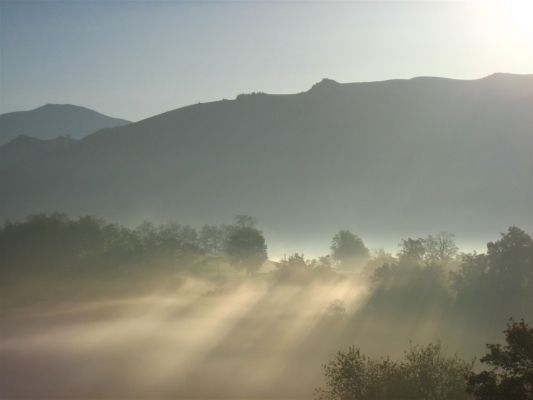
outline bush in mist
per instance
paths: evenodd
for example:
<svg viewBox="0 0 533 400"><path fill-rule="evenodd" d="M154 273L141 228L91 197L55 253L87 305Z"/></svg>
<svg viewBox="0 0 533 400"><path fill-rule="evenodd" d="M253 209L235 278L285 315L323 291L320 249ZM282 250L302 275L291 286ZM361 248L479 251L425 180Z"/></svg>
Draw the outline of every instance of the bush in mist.
<svg viewBox="0 0 533 400"><path fill-rule="evenodd" d="M328 280L333 279L336 275L332 268L330 257L326 256L311 260L306 259L303 254L294 253L279 262L275 273L278 282L301 284L305 284L317 280Z"/></svg>
<svg viewBox="0 0 533 400"><path fill-rule="evenodd" d="M403 359L396 361L389 359L373 359L362 354L359 349L352 346L346 351L340 351L327 363L323 367L325 382L324 387L316 390L316 398L320 400L387 400L391 399L404 400L460 400L469 398L466 389L466 376L471 372L473 363L464 361L456 356L446 356L440 344L430 344L426 346L413 346L404 353Z"/></svg>
<svg viewBox="0 0 533 400"><path fill-rule="evenodd" d="M490 366L490 370L470 374L468 380L468 390L475 395L476 399L483 400L497 400L501 399L528 400L533 399L533 329L526 324L524 320L517 322L511 321L504 332L506 342L505 346L498 344L488 344L489 353L484 356L480 361Z"/></svg>

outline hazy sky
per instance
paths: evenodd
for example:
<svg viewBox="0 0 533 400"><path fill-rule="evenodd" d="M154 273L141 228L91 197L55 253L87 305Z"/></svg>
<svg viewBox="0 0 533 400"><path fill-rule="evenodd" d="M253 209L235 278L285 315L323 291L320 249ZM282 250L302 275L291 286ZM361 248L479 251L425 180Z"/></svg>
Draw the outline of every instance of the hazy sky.
<svg viewBox="0 0 533 400"><path fill-rule="evenodd" d="M482 1L438 2L425 1L395 2L212 1L208 2L150 1L0 1L0 113L37 107L46 103L69 103L86 106L110 115L136 120L192 103L233 97L239 93L257 91L284 93L304 91L322 78L327 77L343 82L377 80L429 75L471 79L497 72L533 73L533 23L533 1L501 2Z"/></svg>

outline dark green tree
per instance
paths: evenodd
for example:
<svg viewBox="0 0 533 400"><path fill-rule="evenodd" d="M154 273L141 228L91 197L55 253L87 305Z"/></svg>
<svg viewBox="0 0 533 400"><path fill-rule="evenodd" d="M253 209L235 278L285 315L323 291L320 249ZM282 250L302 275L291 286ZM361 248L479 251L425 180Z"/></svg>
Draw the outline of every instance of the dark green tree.
<svg viewBox="0 0 533 400"><path fill-rule="evenodd" d="M332 257L341 267L348 267L366 262L369 258L369 251L362 239L348 230L341 230L334 235L330 248Z"/></svg>
<svg viewBox="0 0 533 400"><path fill-rule="evenodd" d="M496 327L501 325L501 321L511 315L533 315L533 237L517 227L510 227L506 233L502 234L500 239L487 244L487 254L479 255L475 254L463 256L463 262L457 271L452 274L452 287L456 290L458 310L489 322Z"/></svg>
<svg viewBox="0 0 533 400"><path fill-rule="evenodd" d="M226 253L234 266L240 269L244 269L249 273L253 273L257 271L267 259L267 248L264 236L261 231L255 228L247 226L236 226L232 231L229 236L226 243Z"/></svg>
<svg viewBox="0 0 533 400"><path fill-rule="evenodd" d="M488 344L488 354L481 358L481 362L488 364L491 369L476 373L470 373L468 380L468 390L479 400L533 400L533 329L526 324L524 320L517 322L511 320L504 332L506 342L504 346L497 344Z"/></svg>

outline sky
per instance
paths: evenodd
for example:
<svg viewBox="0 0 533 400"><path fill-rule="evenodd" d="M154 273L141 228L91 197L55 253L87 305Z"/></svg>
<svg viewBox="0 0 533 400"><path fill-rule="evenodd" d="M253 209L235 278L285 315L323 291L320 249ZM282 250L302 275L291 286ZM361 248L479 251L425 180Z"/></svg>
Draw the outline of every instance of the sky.
<svg viewBox="0 0 533 400"><path fill-rule="evenodd" d="M419 76L440 76L461 79L477 79L495 72L533 73L533 1L388 1L189 1L0 1L0 113L36 108L47 103L68 103L88 107L112 116L138 120L189 104L235 97L240 93L259 91L271 93L292 93L304 91L325 77L342 82L370 81Z"/></svg>

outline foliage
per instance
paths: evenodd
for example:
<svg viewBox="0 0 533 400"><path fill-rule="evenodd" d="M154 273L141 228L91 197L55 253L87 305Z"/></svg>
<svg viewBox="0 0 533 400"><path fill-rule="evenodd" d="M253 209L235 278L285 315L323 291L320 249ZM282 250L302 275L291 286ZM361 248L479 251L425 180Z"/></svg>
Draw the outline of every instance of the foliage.
<svg viewBox="0 0 533 400"><path fill-rule="evenodd" d="M416 239L409 238L407 239L402 239L399 245L400 247L400 252L398 253L399 263L402 265L406 265L417 266L422 264L423 260L426 250L425 246L424 239L420 238Z"/></svg>
<svg viewBox="0 0 533 400"><path fill-rule="evenodd" d="M456 272L451 275L451 284L457 295L457 308L471 315L475 315L498 324L510 315L533 315L533 237L517 227L510 227L506 233L502 234L498 241L487 243L487 254L464 255L462 264Z"/></svg>
<svg viewBox="0 0 533 400"><path fill-rule="evenodd" d="M470 398L466 391L466 375L472 370L472 363L465 362L456 356L446 356L440 344L430 344L426 346L413 346L404 353L404 358L399 361L394 361L387 358L376 360L363 355L360 350L352 346L345 352L340 351L333 359L323 366L325 381L325 388L319 388L316 392L316 397L321 400L386 400L390 399L403 400L460 400Z"/></svg>
<svg viewBox="0 0 533 400"><path fill-rule="evenodd" d="M226 253L234 265L239 268L245 270L249 273L253 273L257 271L267 259L267 249L265 239L261 231L255 228L246 226L237 226L230 234L226 243Z"/></svg>
<svg viewBox="0 0 533 400"><path fill-rule="evenodd" d="M369 251L361 238L347 230L341 230L334 235L330 248L332 253L333 260L340 264L341 267L347 267L362 263L367 261L369 257Z"/></svg>
<svg viewBox="0 0 533 400"><path fill-rule="evenodd" d="M471 373L468 380L468 389L479 400L502 400L506 399L521 400L533 400L533 329L526 324L524 320L517 322L511 320L504 332L507 345L493 344L487 345L489 352L480 360L490 366L490 370L477 373Z"/></svg>
<svg viewBox="0 0 533 400"><path fill-rule="evenodd" d="M52 277L62 277L86 274L109 276L113 274L123 275L138 271L153 273L169 274L175 271L192 273L204 271L214 258L222 262L229 247L233 261L246 262L254 266L266 260L266 246L262 234L252 227L256 222L252 217L239 216L236 225L204 226L199 230L172 222L158 225L149 222L145 222L134 228L125 227L90 216L71 218L63 214L39 214L30 216L20 222L6 222L0 229L0 277L4 280L43 276ZM252 260L252 252L256 258Z"/></svg>
<svg viewBox="0 0 533 400"><path fill-rule="evenodd" d="M425 262L429 265L435 265L446 266L450 264L457 254L458 248L455 242L455 235L447 232L442 232L436 235L429 235L424 239L425 255Z"/></svg>
<svg viewBox="0 0 533 400"><path fill-rule="evenodd" d="M336 276L331 266L331 259L327 256L317 259L309 260L305 258L304 254L295 253L279 261L276 273L276 277L279 282L293 283L298 284L308 283L317 279L330 279Z"/></svg>
<svg viewBox="0 0 533 400"><path fill-rule="evenodd" d="M424 315L432 315L437 311L446 312L450 307L453 301L452 294L448 287L445 274L441 266L433 266L403 265L399 263L386 264L375 270L371 278L373 289L368 300L364 311L373 314L379 312L385 312L398 315L403 320L408 314L420 317Z"/></svg>
<svg viewBox="0 0 533 400"><path fill-rule="evenodd" d="M411 239L413 238L402 239L399 245L400 249L398 255L399 263L403 265L429 265L448 266L455 258L458 252L458 248L455 242L455 235L448 232L442 232L435 235L429 235L424 238Z"/></svg>

